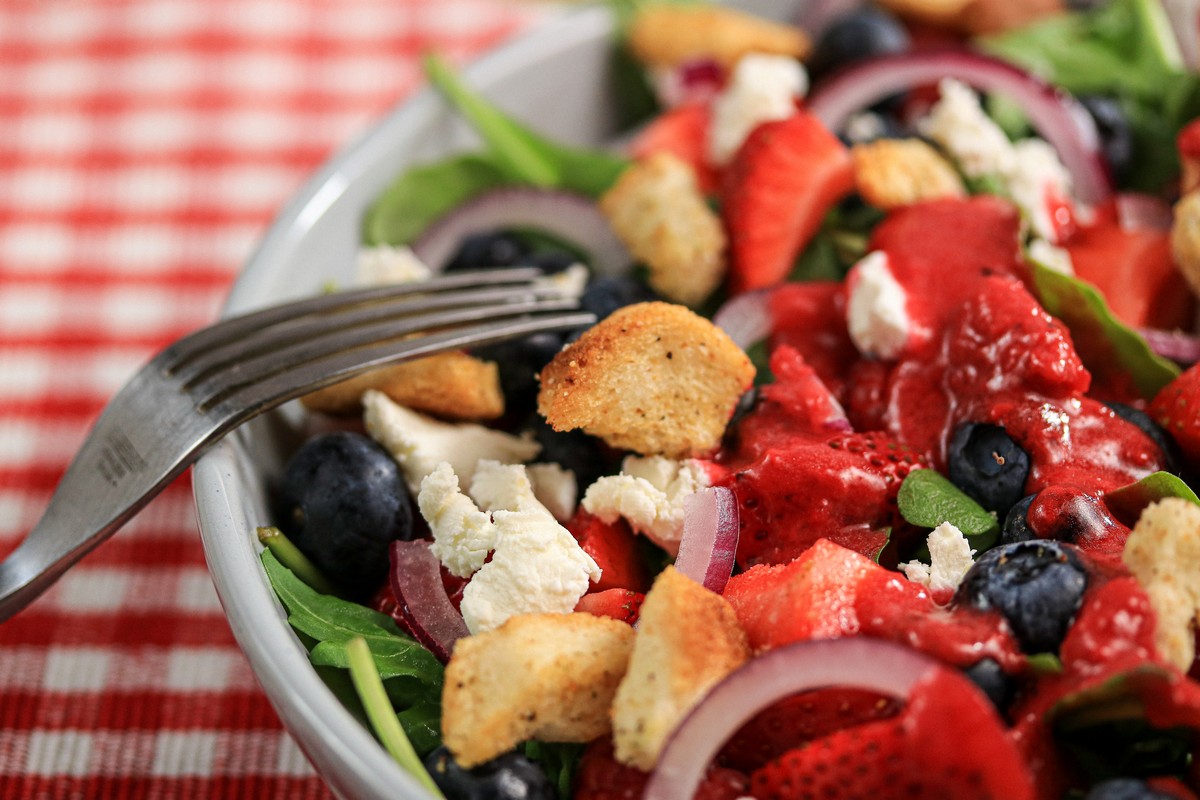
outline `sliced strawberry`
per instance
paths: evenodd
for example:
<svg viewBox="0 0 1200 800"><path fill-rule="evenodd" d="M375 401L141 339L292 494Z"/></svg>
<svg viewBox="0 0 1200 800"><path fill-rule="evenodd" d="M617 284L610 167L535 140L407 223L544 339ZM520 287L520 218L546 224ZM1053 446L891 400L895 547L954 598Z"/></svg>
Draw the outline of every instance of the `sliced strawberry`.
<svg viewBox="0 0 1200 800"><path fill-rule="evenodd" d="M717 762L744 772L750 772L804 743L827 736L841 729L894 716L901 706L899 701L869 691L834 688L811 691L793 696L772 705L747 722L723 747Z"/></svg>
<svg viewBox="0 0 1200 800"><path fill-rule="evenodd" d="M707 194L715 194L718 186L717 170L708 157L708 136L711 114L707 105L691 103L669 109L650 122L630 143L630 154L635 158L641 158L655 153L666 152L676 156L693 167L701 191Z"/></svg>
<svg viewBox="0 0 1200 800"><path fill-rule="evenodd" d="M596 616L610 617L632 625L638 620L641 606L644 600L644 594L625 589L615 588L585 594L578 602L574 611L589 613Z"/></svg>
<svg viewBox="0 0 1200 800"><path fill-rule="evenodd" d="M815 438L789 437L780 429L779 436L772 436L768 422L758 425L753 413L740 423L746 450L729 459L736 470L713 481L730 487L738 498L741 530L736 557L740 566L787 563L800 555L821 538L875 558L888 541L890 529L900 530L905 524L896 507L896 497L904 477L922 463L917 455L878 433L829 433ZM760 413L771 414L770 407Z"/></svg>
<svg viewBox="0 0 1200 800"><path fill-rule="evenodd" d="M853 163L847 148L814 116L801 111L785 119L763 123L752 131L726 168L721 193L723 215L730 241L730 289L736 293L772 285L785 280L796 258L820 228L824 216L835 203L852 191L854 184Z"/></svg>
<svg viewBox="0 0 1200 800"><path fill-rule="evenodd" d="M1149 408L1150 415L1169 432L1178 444L1189 462L1193 465L1200 464L1200 365L1194 365L1172 381L1155 396Z"/></svg>
<svg viewBox="0 0 1200 800"><path fill-rule="evenodd" d="M966 679L947 669L915 689L903 713L894 718L844 729L790 752L751 775L751 791L758 800L813 798L853 798L857 800L907 798L914 800L1027 800L1033 797L1032 781L1016 747L986 699Z"/></svg>
<svg viewBox="0 0 1200 800"><path fill-rule="evenodd" d="M1164 329L1189 328L1194 317L1195 303L1187 282L1174 266L1169 231L1146 228L1130 229L1114 223L1098 224L1081 230L1066 243L1077 277L1091 283L1104 295L1113 314L1120 320L1133 327L1152 327Z"/></svg>
<svg viewBox="0 0 1200 800"><path fill-rule="evenodd" d="M858 352L849 336L847 327L845 286L839 281L815 281L782 284L771 293L768 301L772 326L770 344L773 349L786 345L794 348L815 371L822 381L840 401L844 396L844 387L850 367L858 361Z"/></svg>
<svg viewBox="0 0 1200 800"><path fill-rule="evenodd" d="M723 594L732 606L753 650L764 650L797 641L864 635L901 642L947 663L965 667L990 657L1011 671L1025 663L1014 640L1000 617L964 609L938 610L925 588L849 549L822 538L791 563L779 565L758 565L730 578Z"/></svg>
<svg viewBox="0 0 1200 800"><path fill-rule="evenodd" d="M649 588L649 574L641 557L638 539L624 520L618 518L610 524L580 508L565 527L572 533L582 549L594 559L602 572L600 581L591 587L591 591L601 591L618 588L644 592Z"/></svg>
<svg viewBox="0 0 1200 800"><path fill-rule="evenodd" d="M612 743L606 736L588 745L581 758L576 773L573 800L640 800L649 775L641 770L621 764L615 760ZM694 796L695 800L735 800L747 794L748 782L745 775L727 768L711 767L699 789Z"/></svg>
<svg viewBox="0 0 1200 800"><path fill-rule="evenodd" d="M1177 138L1177 143L1181 164L1181 178L1180 193L1185 194L1200 186L1200 119L1192 121L1183 127Z"/></svg>

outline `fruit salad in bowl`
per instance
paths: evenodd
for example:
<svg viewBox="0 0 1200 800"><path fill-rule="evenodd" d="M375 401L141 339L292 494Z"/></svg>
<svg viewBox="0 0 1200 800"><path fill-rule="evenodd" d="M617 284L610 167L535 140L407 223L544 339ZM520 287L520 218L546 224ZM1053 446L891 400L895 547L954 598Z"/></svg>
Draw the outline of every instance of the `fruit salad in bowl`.
<svg viewBox="0 0 1200 800"><path fill-rule="evenodd" d="M253 564L237 566L279 617L234 629L313 758L355 797L393 785L413 796L460 798L1195 798L1200 791L1200 686L1196 655L1200 594L1200 366L1195 328L1200 272L1200 80L1187 61L1196 37L1154 0L1110 0L1079 9L1038 2L721 5L645 1L607 7L577 57L605 65L604 130L579 139L553 132L553 121L507 111L497 95L434 55L425 64L435 91L419 101L458 123L440 151L387 172L368 149L357 151L366 185L334 215L353 222L352 252L332 285L427 280L432 274L531 265L598 319L594 325L399 363L317 392L233 444L270 441L270 465L252 470ZM198 485L227 487L214 473L237 459L221 450L200 465ZM286 665L252 637L261 630L288 646ZM220 558L210 546L219 592L238 601ZM552 85L559 73L524 62L525 74ZM354 737L353 766L329 740ZM304 681L303 699L268 680Z"/></svg>

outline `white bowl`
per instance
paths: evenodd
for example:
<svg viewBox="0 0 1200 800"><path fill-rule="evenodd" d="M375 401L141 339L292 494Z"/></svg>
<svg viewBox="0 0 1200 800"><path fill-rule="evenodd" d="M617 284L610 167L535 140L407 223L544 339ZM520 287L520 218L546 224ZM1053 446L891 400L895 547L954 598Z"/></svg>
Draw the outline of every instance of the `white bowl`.
<svg viewBox="0 0 1200 800"><path fill-rule="evenodd" d="M265 489L301 436L300 414L293 406L268 414L241 428L207 453L194 469L193 486L207 561L232 630L261 684L289 731L334 791L354 800L428 798L428 794L388 756L365 727L341 705L310 665L304 647L292 631L261 567L255 527L272 523ZM317 292L330 280L351 280L364 210L403 168L478 146L468 128L429 90L412 98L321 169L279 215L234 286L225 311L231 314ZM490 99L549 136L568 142L597 145L616 135L612 89L609 82L611 17L607 9L596 7L561 15L476 63L465 74L470 83ZM745 0L736 5L775 19L792 19L804 0Z"/></svg>

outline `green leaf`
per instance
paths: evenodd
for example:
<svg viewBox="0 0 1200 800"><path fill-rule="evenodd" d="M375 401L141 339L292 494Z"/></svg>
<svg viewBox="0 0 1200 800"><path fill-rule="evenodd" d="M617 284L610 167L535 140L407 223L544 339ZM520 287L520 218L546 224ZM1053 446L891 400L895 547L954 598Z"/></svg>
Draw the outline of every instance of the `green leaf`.
<svg viewBox="0 0 1200 800"><path fill-rule="evenodd" d="M945 522L953 524L970 540L973 547L981 552L991 546L999 532L998 522L993 516L941 474L931 469L920 469L911 471L901 485L897 498L901 515L911 524L921 527L934 528Z"/></svg>
<svg viewBox="0 0 1200 800"><path fill-rule="evenodd" d="M371 651L366 640L356 636L347 645L350 675L368 718L377 737L395 761L415 778L436 797L443 796L422 763L399 720L386 692L379 674L375 669Z"/></svg>
<svg viewBox="0 0 1200 800"><path fill-rule="evenodd" d="M376 661L376 667L384 677L411 676L433 689L441 687L443 666L430 652L403 633L389 616L338 597L318 593L281 565L269 549L262 552L262 562L275 592L288 611L288 620L294 629L318 641L310 654L313 665L349 668L349 659L345 647L352 640L360 637L366 640Z"/></svg>
<svg viewBox="0 0 1200 800"><path fill-rule="evenodd" d="M441 711L440 698L431 698L427 697L397 712L397 717L417 754L423 758L435 749L442 743L441 732ZM392 682L388 680L385 684L391 697L390 685Z"/></svg>
<svg viewBox="0 0 1200 800"><path fill-rule="evenodd" d="M435 56L428 56L424 61L426 73L430 80L468 120L485 143L496 166L510 182L575 191L596 198L613 185L618 175L630 164L629 160L604 151L569 147L550 141L521 124L468 88L446 62Z"/></svg>
<svg viewBox="0 0 1200 800"><path fill-rule="evenodd" d="M1181 498L1200 505L1200 497L1179 477L1168 472L1158 471L1136 482L1107 493L1104 497L1105 502L1111 512L1126 525L1132 526L1147 506L1162 499L1172 497Z"/></svg>
<svg viewBox="0 0 1200 800"><path fill-rule="evenodd" d="M266 546L281 564L319 593L330 595L335 594L336 590L328 579L291 541L277 526L263 526L256 529L259 541Z"/></svg>
<svg viewBox="0 0 1200 800"><path fill-rule="evenodd" d="M1094 286L1031 260L1035 290L1039 301L1050 314L1060 319L1069 329L1077 353L1096 381L1103 384L1122 386L1131 384L1143 398L1151 398L1180 373L1179 368L1171 362L1153 353L1143 338L1112 315L1103 296Z"/></svg>
<svg viewBox="0 0 1200 800"><path fill-rule="evenodd" d="M462 155L407 170L396 179L367 210L363 225L363 238L367 245L399 245L409 243L435 220L476 195L509 182L504 172L489 159L479 155Z"/></svg>
<svg viewBox="0 0 1200 800"><path fill-rule="evenodd" d="M583 744L557 743L548 743L537 741L528 741L522 747L525 756L540 766L556 788L560 800L570 800L574 774L584 749Z"/></svg>

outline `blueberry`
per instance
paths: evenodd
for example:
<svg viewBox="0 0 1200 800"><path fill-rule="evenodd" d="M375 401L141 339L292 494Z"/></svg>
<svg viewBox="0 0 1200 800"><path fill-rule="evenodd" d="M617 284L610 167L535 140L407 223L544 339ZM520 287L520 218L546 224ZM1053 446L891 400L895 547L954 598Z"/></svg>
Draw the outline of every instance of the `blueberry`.
<svg viewBox="0 0 1200 800"><path fill-rule="evenodd" d="M1132 778L1117 778L1103 781L1093 786L1085 796L1083 800L1171 800L1175 795L1155 790L1144 781Z"/></svg>
<svg viewBox="0 0 1200 800"><path fill-rule="evenodd" d="M863 8L840 16L833 21L819 38L806 65L811 76L816 80L836 70L866 59L909 51L911 45L910 38L904 26L891 14L875 8Z"/></svg>
<svg viewBox="0 0 1200 800"><path fill-rule="evenodd" d="M526 430L532 432L535 440L543 446L537 457L538 462L555 462L575 473L581 491L601 476L618 472L621 455L610 450L597 439L579 430L565 431L555 431L540 415L534 414L526 426Z"/></svg>
<svg viewBox="0 0 1200 800"><path fill-rule="evenodd" d="M1078 99L1094 120L1100 136L1102 150L1108 163L1114 180L1119 183L1128 176L1133 163L1135 145L1132 127L1119 101L1112 96L1091 94L1093 95L1079 95Z"/></svg>
<svg viewBox="0 0 1200 800"><path fill-rule="evenodd" d="M589 282L580 300L582 308L595 314L600 321L621 307L637 303L660 300L662 298L641 281L632 276L600 276Z"/></svg>
<svg viewBox="0 0 1200 800"><path fill-rule="evenodd" d="M1029 495L1014 504L1005 516L1000 537L1000 544L1010 544L1023 541L1029 541L1039 538L1029 526L1028 517L1028 511L1037 495Z"/></svg>
<svg viewBox="0 0 1200 800"><path fill-rule="evenodd" d="M998 710L1003 711L1007 706L1013 694L1013 687L1011 678L1005 673L998 662L990 658L985 658L963 671L966 677L976 684Z"/></svg>
<svg viewBox="0 0 1200 800"><path fill-rule="evenodd" d="M1164 428L1157 423L1145 412L1130 406L1115 402L1111 402L1107 405L1117 416L1136 426L1152 440L1159 448L1162 454L1164 468L1170 472L1177 472L1180 459L1177 445Z"/></svg>
<svg viewBox="0 0 1200 800"><path fill-rule="evenodd" d="M1024 488L1030 469L1029 457L1001 426L987 424L965 423L956 430L948 449L948 476L953 483L988 510L1003 516L1025 495Z"/></svg>
<svg viewBox="0 0 1200 800"><path fill-rule="evenodd" d="M1003 616L1024 651L1028 653L1056 652L1081 604L1088 580L1084 565L1072 547L1054 540L1034 540L1000 546L986 552L968 571L956 593L955 603L986 611L995 610Z"/></svg>
<svg viewBox="0 0 1200 800"><path fill-rule="evenodd" d="M314 437L303 444L286 465L280 489L284 528L295 544L347 597L362 598L377 588L387 576L389 543L414 537L411 501L398 464L380 445L360 433L338 432Z"/></svg>
<svg viewBox="0 0 1200 800"><path fill-rule="evenodd" d="M499 230L467 236L461 243L459 248L442 269L447 272L477 270L511 266L519 264L529 255L529 248L518 236L508 231Z"/></svg>
<svg viewBox="0 0 1200 800"><path fill-rule="evenodd" d="M424 764L434 782L448 800L556 800L557 792L545 773L529 759L515 752L506 754L471 769L464 769L453 758L445 746L440 746L426 757Z"/></svg>
<svg viewBox="0 0 1200 800"><path fill-rule="evenodd" d="M478 349L474 352L480 358L496 362L499 368L501 387L505 397L506 410L521 414L519 419L532 410L538 390L537 374L563 347L565 339L564 334L556 332L541 332L520 338L509 340Z"/></svg>

